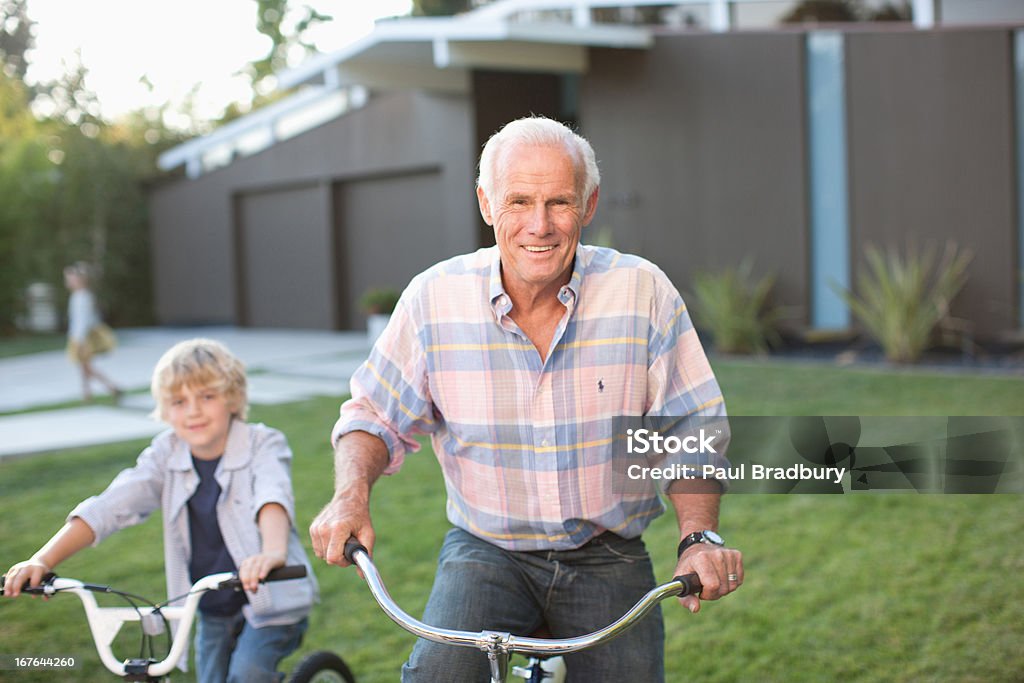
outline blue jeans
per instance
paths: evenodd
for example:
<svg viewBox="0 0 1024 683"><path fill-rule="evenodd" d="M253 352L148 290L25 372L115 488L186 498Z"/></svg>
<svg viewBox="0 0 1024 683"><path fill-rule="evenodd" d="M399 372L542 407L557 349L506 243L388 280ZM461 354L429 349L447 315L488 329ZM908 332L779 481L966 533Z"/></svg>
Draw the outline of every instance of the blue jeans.
<svg viewBox="0 0 1024 683"><path fill-rule="evenodd" d="M613 622L655 585L651 562L641 539L626 540L607 533L579 549L567 551L508 552L458 529L451 529L444 539L435 582L422 619L430 625L469 631L492 630L528 636L544 623L554 638L573 637L599 629ZM568 681L624 680L656 683L664 680L664 629L660 609L654 611L625 634L607 644L565 656ZM478 650L435 643L418 639L402 672L402 682L434 683L441 681L468 683L490 680L487 656Z"/></svg>
<svg viewBox="0 0 1024 683"><path fill-rule="evenodd" d="M241 611L235 615L227 617L200 614L195 637L196 663L197 683L279 683L285 676L276 671L279 662L298 648L309 622L306 618L295 624L255 628L247 623Z"/></svg>

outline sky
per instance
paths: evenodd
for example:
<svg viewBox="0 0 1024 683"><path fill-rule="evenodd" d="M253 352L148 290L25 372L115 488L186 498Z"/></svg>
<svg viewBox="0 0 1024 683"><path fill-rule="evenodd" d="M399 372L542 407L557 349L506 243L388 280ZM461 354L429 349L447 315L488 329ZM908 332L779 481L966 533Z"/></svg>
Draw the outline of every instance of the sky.
<svg viewBox="0 0 1024 683"><path fill-rule="evenodd" d="M256 4L254 0L95 0L88 2L61 0L28 0L29 17L36 22L35 48L30 56L29 82L54 80L76 60L76 49L89 73L85 85L97 94L104 118L113 119L126 112L167 102L180 106L194 86L200 84L195 100L195 113L201 118L214 119L233 101L249 101L251 94L248 79L238 73L245 65L268 54L271 41L256 31ZM305 36L322 51L332 51L370 32L374 18L407 14L411 4L408 0L297 0L291 4L298 8L308 5L335 18L332 22L315 26ZM140 81L144 77L153 85L151 91Z"/></svg>

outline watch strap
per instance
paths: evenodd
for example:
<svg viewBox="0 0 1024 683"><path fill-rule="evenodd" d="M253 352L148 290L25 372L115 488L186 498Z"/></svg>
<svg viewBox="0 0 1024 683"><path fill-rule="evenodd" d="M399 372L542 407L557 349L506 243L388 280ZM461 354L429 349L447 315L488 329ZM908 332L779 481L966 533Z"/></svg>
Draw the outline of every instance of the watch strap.
<svg viewBox="0 0 1024 683"><path fill-rule="evenodd" d="M703 541L703 534L700 532L693 532L682 539L677 548L677 559L681 556L686 549L693 545Z"/></svg>
<svg viewBox="0 0 1024 683"><path fill-rule="evenodd" d="M711 539L705 531L691 533L682 539L677 548L677 559L691 546L700 543L707 543L713 545L722 545L721 538L715 534L711 534Z"/></svg>

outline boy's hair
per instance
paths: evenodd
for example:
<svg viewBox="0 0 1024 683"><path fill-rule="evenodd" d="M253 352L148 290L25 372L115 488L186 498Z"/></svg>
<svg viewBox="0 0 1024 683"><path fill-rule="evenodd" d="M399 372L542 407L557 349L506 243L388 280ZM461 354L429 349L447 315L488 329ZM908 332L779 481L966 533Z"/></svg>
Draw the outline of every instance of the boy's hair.
<svg viewBox="0 0 1024 683"><path fill-rule="evenodd" d="M159 420L164 418L171 396L185 386L192 388L204 387L212 389L225 396L235 416L243 420L247 418L247 382L244 364L221 343L210 339L198 338L178 343L168 350L157 363L153 373L151 391L157 405L152 415Z"/></svg>

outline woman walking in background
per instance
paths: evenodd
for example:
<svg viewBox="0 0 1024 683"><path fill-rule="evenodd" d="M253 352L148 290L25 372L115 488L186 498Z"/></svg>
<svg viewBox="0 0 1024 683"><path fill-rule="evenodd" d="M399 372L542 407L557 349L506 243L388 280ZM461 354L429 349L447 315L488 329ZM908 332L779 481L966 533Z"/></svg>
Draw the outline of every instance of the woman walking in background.
<svg viewBox="0 0 1024 683"><path fill-rule="evenodd" d="M66 287L71 292L68 305L68 339L67 352L72 361L79 365L82 374L83 400L88 401L92 400L91 380L95 379L108 389L116 402L123 392L107 377L98 371L92 364L92 359L96 355L108 352L114 348L116 341L112 330L102 321L96 303L95 297L90 288L90 269L87 263L80 261L66 267L63 272Z"/></svg>

